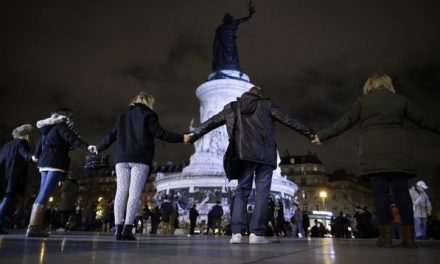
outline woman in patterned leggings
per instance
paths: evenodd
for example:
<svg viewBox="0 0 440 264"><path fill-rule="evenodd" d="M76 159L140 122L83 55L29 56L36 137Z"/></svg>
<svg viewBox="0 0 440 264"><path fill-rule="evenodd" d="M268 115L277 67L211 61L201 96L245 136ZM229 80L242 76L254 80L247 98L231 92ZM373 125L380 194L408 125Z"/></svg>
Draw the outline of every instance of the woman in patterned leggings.
<svg viewBox="0 0 440 264"><path fill-rule="evenodd" d="M133 225L146 179L149 174L154 156L154 138L158 138L162 140L174 143L182 143L188 140L187 135L173 133L165 130L160 126L157 114L152 110L154 103L154 97L145 92L141 92L135 97L130 105L129 110L119 115L114 126L98 145L94 146L90 146L89 150L96 153L107 149L110 145L116 141L115 154L117 185L114 208L116 231L116 240L136 240L132 232Z"/></svg>

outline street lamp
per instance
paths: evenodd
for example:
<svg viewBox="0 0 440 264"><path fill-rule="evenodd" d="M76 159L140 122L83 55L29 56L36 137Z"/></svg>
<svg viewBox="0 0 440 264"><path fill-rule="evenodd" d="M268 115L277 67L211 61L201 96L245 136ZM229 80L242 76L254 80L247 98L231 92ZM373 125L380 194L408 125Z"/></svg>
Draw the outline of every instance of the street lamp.
<svg viewBox="0 0 440 264"><path fill-rule="evenodd" d="M321 191L319 194L320 198L322 198L323 204L323 208L325 211L325 198L327 198L327 192L325 191Z"/></svg>

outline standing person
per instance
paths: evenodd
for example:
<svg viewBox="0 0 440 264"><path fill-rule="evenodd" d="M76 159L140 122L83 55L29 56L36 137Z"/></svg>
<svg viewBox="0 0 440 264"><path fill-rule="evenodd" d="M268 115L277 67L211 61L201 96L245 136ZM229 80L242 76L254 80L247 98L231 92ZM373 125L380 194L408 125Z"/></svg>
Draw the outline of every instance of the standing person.
<svg viewBox="0 0 440 264"><path fill-rule="evenodd" d="M334 223L334 227L335 237L338 238L344 238L344 237L346 233L345 229L346 227L346 223L347 221L344 215L343 211L340 211L338 216L335 219Z"/></svg>
<svg viewBox="0 0 440 264"><path fill-rule="evenodd" d="M272 229L274 232L276 224L275 221L275 203L272 196L270 194L269 198L267 210L267 216L266 225L266 229L270 228L269 227L269 221Z"/></svg>
<svg viewBox="0 0 440 264"><path fill-rule="evenodd" d="M4 229L3 222L5 217L10 217L14 211L17 195L23 196L24 195L28 166L27 162L32 161L32 155L29 153L30 145L32 138L32 134L34 130L33 126L29 124L24 124L14 129L12 132L13 139L4 145L0 150L0 183L2 183L0 187L0 198L4 198L0 204L0 234L8 234Z"/></svg>
<svg viewBox="0 0 440 264"><path fill-rule="evenodd" d="M230 243L235 244L242 243L242 235L245 231L246 225L246 211L248 199L252 189L252 184L255 178L256 193L255 198L255 205L251 222L249 244L269 243L269 240L264 237L268 202L272 177L272 171L276 168L277 156L274 126L275 120L282 123L310 139L314 138L312 131L306 127L296 119L291 117L273 104L271 99L264 98L262 89L258 87L253 87L235 101L227 104L221 112L213 116L199 127L193 131L193 135L190 141L194 142L208 132L226 123L229 139L228 154L237 161L237 169L234 173L238 180L234 202L234 209L231 221L232 235ZM228 167L232 163L226 157L224 165Z"/></svg>
<svg viewBox="0 0 440 264"><path fill-rule="evenodd" d="M79 185L77 181L71 177L70 172L68 177L63 183L61 187L61 197L60 202L58 208L58 213L60 217L60 227L59 231L65 231L67 222L71 215L75 214L76 204L78 194L79 190Z"/></svg>
<svg viewBox="0 0 440 264"><path fill-rule="evenodd" d="M193 204L192 208L191 208L189 213L190 225L190 230L189 234L192 235L194 235L194 231L199 213L196 207L196 204Z"/></svg>
<svg viewBox="0 0 440 264"><path fill-rule="evenodd" d="M150 234L157 234L157 230L160 223L161 213L160 215L160 210L159 206L155 206L152 210L151 215L151 229Z"/></svg>
<svg viewBox="0 0 440 264"><path fill-rule="evenodd" d="M90 201L87 211L86 231L95 231L96 223L96 217L98 201L93 201L91 203Z"/></svg>
<svg viewBox="0 0 440 264"><path fill-rule="evenodd" d="M112 228L112 226L114 222L114 202L115 201L111 200L107 202L104 209L103 218L103 232L110 232Z"/></svg>
<svg viewBox="0 0 440 264"><path fill-rule="evenodd" d="M295 203L294 206L294 213L292 217L291 222L293 226L293 237L296 237L301 238L305 236L304 233L303 228L302 230L303 222L302 224L303 218L302 220L303 215L302 211L299 207L297 203Z"/></svg>
<svg viewBox="0 0 440 264"><path fill-rule="evenodd" d="M427 219L431 214L432 210L432 206L429 198L425 190L429 188L424 181L418 181L415 186L414 186L409 190L413 205L414 215L415 232L416 238L423 239L427 238L426 234L427 228Z"/></svg>
<svg viewBox="0 0 440 264"><path fill-rule="evenodd" d="M285 222L284 209L284 205L281 199L278 200L278 204L276 207L276 223L275 227L274 232L276 236L283 236L285 233Z"/></svg>
<svg viewBox="0 0 440 264"><path fill-rule="evenodd" d="M48 118L37 122L37 126L40 130L41 134L36 149L34 160L38 160L37 165L39 169L41 177L40 189L37 197L33 205L30 221L26 234L29 237L47 237L49 234L42 229L44 212L49 198L55 189L61 179L68 171L70 164L69 151L75 147L87 151L89 144L80 139L77 132L73 130L73 111L68 108L61 108L57 110Z"/></svg>
<svg viewBox="0 0 440 264"><path fill-rule="evenodd" d="M357 231L356 238L371 238L372 236L372 225L371 218L372 216L370 212L368 211L366 205L364 208L360 208L360 206L358 207L354 216L356 220L356 227Z"/></svg>
<svg viewBox="0 0 440 264"><path fill-rule="evenodd" d="M315 218L314 222L314 226L311 229L311 235L309 235L313 238L316 238L321 237L320 225L319 225L320 223Z"/></svg>
<svg viewBox="0 0 440 264"><path fill-rule="evenodd" d="M135 236L131 232L146 179L150 172L154 155L154 139L158 138L165 141L173 143L184 143L184 135L167 131L160 126L158 116L153 110L153 106L155 102L154 97L144 92L140 92L131 102L128 111L119 115L114 126L102 140L99 144L89 149L94 152L100 152L106 149L116 141L115 155L117 186L114 205L116 232L116 240L136 240Z"/></svg>
<svg viewBox="0 0 440 264"><path fill-rule="evenodd" d="M160 208L161 224L161 234L172 234L172 233L174 222L171 222L171 218L174 209L172 204L169 198L166 194Z"/></svg>
<svg viewBox="0 0 440 264"><path fill-rule="evenodd" d="M302 222L302 227L304 232L304 236L307 237L308 237L308 231L310 224L310 220L307 212L305 211L303 211Z"/></svg>
<svg viewBox="0 0 440 264"><path fill-rule="evenodd" d="M214 235L216 231L217 228L219 234L221 234L222 224L222 217L224 212L219 200L217 200L215 205L212 207L211 211L212 211L213 229Z"/></svg>
<svg viewBox="0 0 440 264"><path fill-rule="evenodd" d="M215 233L215 231L213 228L213 214L212 210L210 210L207 215L207 228L205 234L205 235L209 235L209 231L212 230L214 230L213 233Z"/></svg>
<svg viewBox="0 0 440 264"><path fill-rule="evenodd" d="M371 180L380 229L380 236L376 243L377 247L392 247L391 232L392 215L389 209L389 191L391 187L394 200L398 207L401 215L403 227L403 239L401 245L405 247L416 247L414 240L413 229L414 223L412 203L408 190L408 179L415 176L414 165L403 124L405 119L409 120L419 127L440 134L440 122L422 113L405 97L396 93L393 86L391 78L387 74L379 73L371 76L366 82L363 89L363 96L357 99L349 110L335 123L319 131L318 136L313 142L319 145L321 141L325 141L341 134L359 121L361 128L361 134L359 144L359 151L358 174Z"/></svg>

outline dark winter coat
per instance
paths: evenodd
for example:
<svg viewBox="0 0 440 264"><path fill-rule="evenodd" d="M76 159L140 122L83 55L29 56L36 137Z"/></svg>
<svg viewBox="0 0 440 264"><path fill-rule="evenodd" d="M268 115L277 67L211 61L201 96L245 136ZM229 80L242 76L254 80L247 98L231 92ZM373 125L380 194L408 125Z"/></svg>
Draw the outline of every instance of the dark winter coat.
<svg viewBox="0 0 440 264"><path fill-rule="evenodd" d="M76 206L76 201L78 196L79 190L79 186L78 182L74 179L68 179L66 180L65 180L61 188L61 196L60 203L58 207L58 211L74 211Z"/></svg>
<svg viewBox="0 0 440 264"><path fill-rule="evenodd" d="M4 194L9 194L14 195L16 194L23 195L25 190L26 176L27 176L28 166L27 162L30 161L32 156L29 152L29 144L26 140L17 138L5 144L0 150L0 181L1 185L0 192L0 198L2 198Z"/></svg>
<svg viewBox="0 0 440 264"><path fill-rule="evenodd" d="M183 135L174 133L167 131L160 126L158 115L148 107L142 104L136 104L129 109L129 110L118 117L114 126L110 132L105 136L97 146L99 152L108 148L112 143L116 141L115 156L115 163L128 162L143 163L151 166L154 156L154 139L158 138L162 140L174 143L183 142Z"/></svg>
<svg viewBox="0 0 440 264"><path fill-rule="evenodd" d="M321 141L325 141L341 134L359 121L362 133L359 142L358 171L359 175L366 175L385 172L401 172L410 174L414 174L414 166L406 134L403 125L405 119L410 121L420 128L426 129L438 134L440 134L440 124L439 120L434 119L417 110L411 102L403 96L398 94L393 93L384 88L369 93L357 99L350 109L337 121L328 127L321 130L317 133Z"/></svg>
<svg viewBox="0 0 440 264"><path fill-rule="evenodd" d="M199 213L196 208L193 207L190 209L189 216L190 221L194 222L196 221L198 216L199 216Z"/></svg>
<svg viewBox="0 0 440 264"><path fill-rule="evenodd" d="M71 147L79 148L87 151L89 144L80 139L64 121L57 124L44 126L40 128L41 133L39 141L37 145L35 156L38 158L38 168L47 167L61 169L67 172L70 164L70 159L68 154Z"/></svg>
<svg viewBox="0 0 440 264"><path fill-rule="evenodd" d="M161 221L164 222L169 222L174 210L172 205L170 201L169 200L165 200L161 205L160 210Z"/></svg>
<svg viewBox="0 0 440 264"><path fill-rule="evenodd" d="M224 211L223 213L223 209L221 205L216 204L216 205L213 206L211 210L213 219L221 219L221 216L222 218Z"/></svg>
<svg viewBox="0 0 440 264"><path fill-rule="evenodd" d="M210 131L222 125L226 124L228 135L230 139L234 140L235 146L235 154L237 159L255 162L269 165L276 169L277 157L274 123L275 121L280 122L301 134L308 137L312 136L312 131L307 128L298 120L292 117L273 104L271 100L267 98L263 98L256 94L247 92L235 101L226 105L223 110L206 121L198 128L193 131L194 135L190 141L195 141ZM240 110L240 119L238 115L237 106ZM233 129L235 124L237 129Z"/></svg>

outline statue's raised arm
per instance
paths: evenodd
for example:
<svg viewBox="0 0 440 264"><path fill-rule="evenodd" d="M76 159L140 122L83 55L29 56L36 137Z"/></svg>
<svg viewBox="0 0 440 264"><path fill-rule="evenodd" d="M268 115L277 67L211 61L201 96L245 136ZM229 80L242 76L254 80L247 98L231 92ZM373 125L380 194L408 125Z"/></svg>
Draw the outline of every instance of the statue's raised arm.
<svg viewBox="0 0 440 264"><path fill-rule="evenodd" d="M256 12L255 7L252 2L251 0L250 0L248 4L249 15L245 17L240 18L236 20L238 23L242 23L247 21L252 18L253 14Z"/></svg>

